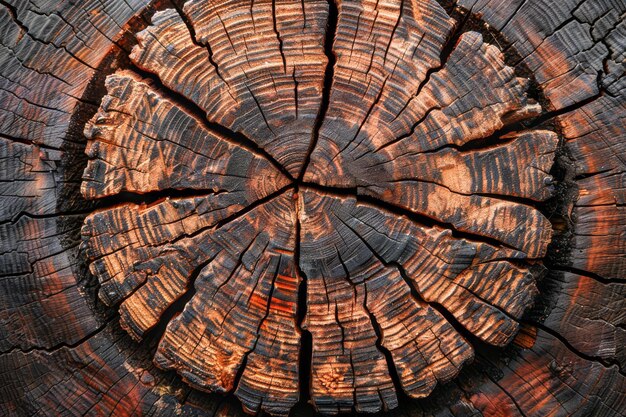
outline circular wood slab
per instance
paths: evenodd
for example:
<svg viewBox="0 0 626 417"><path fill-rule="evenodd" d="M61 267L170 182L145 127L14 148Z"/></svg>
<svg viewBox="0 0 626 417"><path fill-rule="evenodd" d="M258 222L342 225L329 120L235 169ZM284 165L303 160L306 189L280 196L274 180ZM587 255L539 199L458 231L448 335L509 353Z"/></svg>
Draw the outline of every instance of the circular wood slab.
<svg viewBox="0 0 626 417"><path fill-rule="evenodd" d="M549 220L534 207L553 193L551 170L558 140L553 131L510 129L542 109L526 95L528 80L517 77L498 48L483 41L481 34L467 30L452 41L454 22L436 2L340 2L334 29L329 27L327 2L257 2L252 8L235 1L219 7L195 0L186 3L182 13L171 8L154 14L151 25L139 33L130 58L135 69L117 71L106 79L107 94L85 130L89 160L80 190L87 199L130 193L159 196L148 204L125 203L88 215L81 230L91 272L100 280L99 296L108 306L119 306L121 326L137 341L158 324L164 314L185 292L194 291L179 314L169 319L153 360L159 368L176 370L191 387L212 392L235 392L247 411L286 415L299 400L303 386L319 413L374 412L398 407L398 392L417 398L428 396L437 384L451 380L475 354L468 335L493 346L507 346L516 335L522 314L532 305L537 289L530 265L542 260L553 232ZM326 55L325 42L332 47L331 63Z"/></svg>

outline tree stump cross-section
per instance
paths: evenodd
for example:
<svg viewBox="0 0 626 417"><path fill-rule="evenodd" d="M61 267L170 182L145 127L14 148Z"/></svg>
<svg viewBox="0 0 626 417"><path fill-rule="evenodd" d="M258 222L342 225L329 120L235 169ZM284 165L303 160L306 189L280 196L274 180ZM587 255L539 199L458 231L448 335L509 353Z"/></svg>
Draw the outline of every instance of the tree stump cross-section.
<svg viewBox="0 0 626 417"><path fill-rule="evenodd" d="M335 10L325 1L187 1L182 8L160 10L137 36L128 68L117 70L106 78L106 95L86 128L88 161L80 191L88 199L133 195L147 203L124 202L87 215L81 233L90 271L100 280L99 299L119 311L121 325L138 343L163 320L168 320L153 360L159 368L175 370L191 387L210 392L234 392L247 411L286 416L298 401L309 400L320 413L374 412L396 408L400 394L423 399L439 384L452 380L474 358L475 342L506 347L518 333L521 318L537 296L536 276L552 235L551 222L535 207L554 193L550 173L559 139L553 131L523 127L521 121L538 116L542 107L527 96L528 80L517 76L497 46L485 42L479 32L463 31L436 1L339 1ZM180 312L171 318L164 313L186 294L192 294Z"/></svg>

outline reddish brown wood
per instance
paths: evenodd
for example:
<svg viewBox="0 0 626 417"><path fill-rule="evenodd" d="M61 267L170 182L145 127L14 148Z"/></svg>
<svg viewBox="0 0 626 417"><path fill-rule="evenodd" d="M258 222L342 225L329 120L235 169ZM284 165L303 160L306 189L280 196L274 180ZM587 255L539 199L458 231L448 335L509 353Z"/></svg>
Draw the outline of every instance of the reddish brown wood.
<svg viewBox="0 0 626 417"><path fill-rule="evenodd" d="M579 2L461 0L456 4L433 0L181 1L41 2L0 0L0 175L0 411L10 415L235 415L243 412L282 415L390 412L394 415L622 415L626 407L624 308L624 109L625 6L590 0Z"/></svg>

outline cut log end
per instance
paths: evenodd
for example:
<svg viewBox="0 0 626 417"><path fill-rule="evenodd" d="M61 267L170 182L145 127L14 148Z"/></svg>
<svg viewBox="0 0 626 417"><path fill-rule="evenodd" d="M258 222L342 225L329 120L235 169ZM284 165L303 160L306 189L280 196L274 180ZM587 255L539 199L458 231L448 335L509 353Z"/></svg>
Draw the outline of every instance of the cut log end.
<svg viewBox="0 0 626 417"><path fill-rule="evenodd" d="M301 398L308 398L320 413L371 412L396 408L400 392L417 399L428 396L438 384L451 380L474 356L476 340L496 347L530 339L517 336L522 316L538 292L530 265L542 261L553 232L549 221L535 206L553 195L551 171L558 140L552 131L522 128L521 121L536 116L541 108L526 96L527 83L505 64L501 51L473 31L453 36L454 23L436 1L401 2L378 14L376 2L339 2L336 24L329 25L327 2L255 2L252 8L233 1L218 6L192 0L181 11L167 10L154 15L151 25L137 35L130 68L109 75L100 109L86 125L88 163L80 190L86 198L118 198L120 203L87 216L81 233L91 272L100 280L99 298L119 310L121 326L139 342L162 320L168 320L154 359L156 366L176 370L191 387L210 392L235 392L247 411L286 415ZM174 318L167 314L181 299L188 301ZM310 363L310 375L300 375L302 361ZM302 380L310 380L308 392L303 392ZM310 334L311 347L304 344L304 333Z"/></svg>

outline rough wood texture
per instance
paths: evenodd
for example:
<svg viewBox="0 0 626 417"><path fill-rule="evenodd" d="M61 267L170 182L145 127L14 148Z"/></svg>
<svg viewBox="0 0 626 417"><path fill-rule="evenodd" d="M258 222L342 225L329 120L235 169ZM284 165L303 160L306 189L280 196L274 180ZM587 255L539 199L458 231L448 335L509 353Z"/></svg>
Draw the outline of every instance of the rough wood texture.
<svg viewBox="0 0 626 417"><path fill-rule="evenodd" d="M547 0L461 0L456 3L431 0L183 1L0 1L0 415L237 415L243 412L284 415L387 412L391 415L610 416L626 414L625 297L626 293L625 132L626 4L597 0L554 2Z"/></svg>

